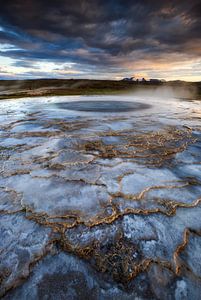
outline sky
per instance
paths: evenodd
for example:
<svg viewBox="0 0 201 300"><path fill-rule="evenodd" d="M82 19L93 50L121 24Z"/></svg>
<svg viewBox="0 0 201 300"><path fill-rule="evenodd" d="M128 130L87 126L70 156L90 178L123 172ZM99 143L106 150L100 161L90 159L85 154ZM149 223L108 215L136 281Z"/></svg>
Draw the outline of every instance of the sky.
<svg viewBox="0 0 201 300"><path fill-rule="evenodd" d="M130 76L171 80L201 81L201 1L189 0L85 0L0 0L0 79L53 78L119 79Z"/></svg>

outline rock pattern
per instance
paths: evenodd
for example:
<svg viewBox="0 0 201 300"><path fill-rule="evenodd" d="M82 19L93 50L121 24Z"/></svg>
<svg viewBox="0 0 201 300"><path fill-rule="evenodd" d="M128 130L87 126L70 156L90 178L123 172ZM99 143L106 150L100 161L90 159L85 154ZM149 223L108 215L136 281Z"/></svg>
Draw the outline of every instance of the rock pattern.
<svg viewBox="0 0 201 300"><path fill-rule="evenodd" d="M80 109L75 97L56 97L1 101L0 128L0 165L1 169L0 186L0 220L1 224L0 261L0 296L6 299L187 299L199 299L201 291L201 151L201 128L199 124L200 102L196 101L185 102L177 99L169 99L169 103L163 99L137 99L133 96L94 97L77 97L82 100L93 101L93 106L102 100L107 101L107 111L103 110L104 102L99 111L84 110L83 101ZM125 111L120 107L125 98L126 104L137 102L137 110ZM111 110L117 100L119 109ZM73 110L69 109L73 100Z"/></svg>

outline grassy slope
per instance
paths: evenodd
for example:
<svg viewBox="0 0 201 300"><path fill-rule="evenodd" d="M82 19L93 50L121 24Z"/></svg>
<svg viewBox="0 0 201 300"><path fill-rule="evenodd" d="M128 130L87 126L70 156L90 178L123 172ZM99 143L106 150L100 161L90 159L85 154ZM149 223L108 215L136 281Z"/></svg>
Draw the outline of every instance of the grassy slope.
<svg viewBox="0 0 201 300"><path fill-rule="evenodd" d="M35 96L44 96L67 95L82 95L103 94L122 93L135 91L143 88L150 89L157 88L160 86L166 86L174 88L178 87L187 89L193 92L195 98L201 98L201 82L193 83L180 82L180 81L162 83L160 84L146 84L130 82L121 81L103 80L94 80L78 79L80 80L72 79L37 79L35 80L0 80L0 99L18 98L22 97Z"/></svg>

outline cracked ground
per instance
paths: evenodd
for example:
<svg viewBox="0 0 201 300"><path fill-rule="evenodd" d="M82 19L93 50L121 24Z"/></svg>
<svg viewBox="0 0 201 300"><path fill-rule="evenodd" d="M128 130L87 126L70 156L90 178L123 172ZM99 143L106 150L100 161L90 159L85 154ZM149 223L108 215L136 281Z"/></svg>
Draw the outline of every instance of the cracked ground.
<svg viewBox="0 0 201 300"><path fill-rule="evenodd" d="M130 96L85 96L74 97L50 97L0 101L0 235L0 296L4 299L196 299L200 299L201 288L201 102L175 99L146 98Z"/></svg>

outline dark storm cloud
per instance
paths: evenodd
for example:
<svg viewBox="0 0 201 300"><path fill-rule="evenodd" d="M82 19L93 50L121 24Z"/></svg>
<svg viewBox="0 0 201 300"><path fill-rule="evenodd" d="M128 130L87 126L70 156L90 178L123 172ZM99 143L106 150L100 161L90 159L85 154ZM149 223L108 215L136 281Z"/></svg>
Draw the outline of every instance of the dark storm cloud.
<svg viewBox="0 0 201 300"><path fill-rule="evenodd" d="M131 0L60 0L56 1L46 0L37 1L33 0L2 0L0 15L0 44L15 45L16 49L10 48L0 54L18 60L17 64L24 66L31 65L30 61L45 60L59 62L74 62L82 66L91 64L99 68L103 66L113 67L122 66L123 62L133 57L137 60L147 56L154 57L171 53L186 53L196 57L200 55L199 46L201 35L201 2L195 0L187 1Z"/></svg>

